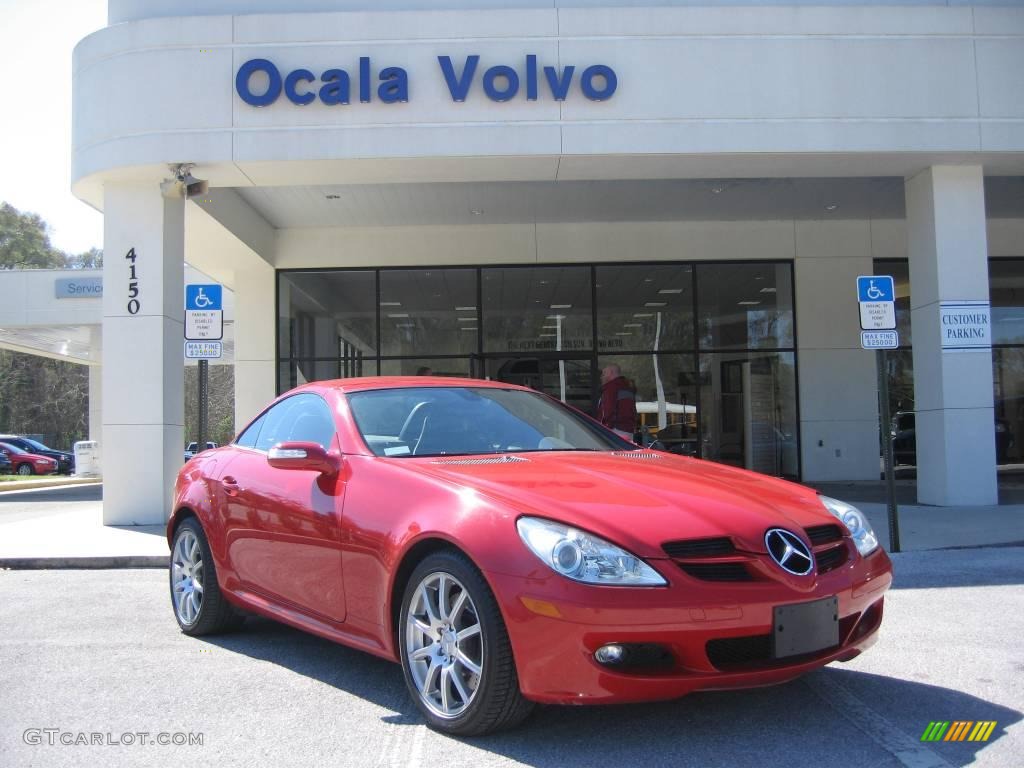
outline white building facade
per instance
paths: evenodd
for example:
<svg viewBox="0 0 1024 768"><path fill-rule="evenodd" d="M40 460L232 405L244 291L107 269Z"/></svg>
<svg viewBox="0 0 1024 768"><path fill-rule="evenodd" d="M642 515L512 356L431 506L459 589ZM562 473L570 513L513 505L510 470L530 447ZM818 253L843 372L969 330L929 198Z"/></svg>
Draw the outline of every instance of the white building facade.
<svg viewBox="0 0 1024 768"><path fill-rule="evenodd" d="M1024 268L1024 59L1024 8L1019 4L716 4L538 0L384 0L109 0L109 26L79 42L74 55L73 190L105 215L102 328L104 504L107 523L163 521L182 454L183 259L235 293L236 428L241 429L273 396L307 379L432 371L528 383L584 409L593 405L600 365L618 362L652 407L640 426L669 433L680 451L807 481L872 479L880 473L875 354L861 349L855 283L857 275L895 274L903 347L886 362L897 409L915 412L919 500L939 505L996 503L996 462L1019 460L1024 443L1024 381L1016 363L1024 335ZM991 314L978 343L954 351L942 331L957 304ZM171 166L183 162L210 185L210 193L187 200L161 191Z"/></svg>

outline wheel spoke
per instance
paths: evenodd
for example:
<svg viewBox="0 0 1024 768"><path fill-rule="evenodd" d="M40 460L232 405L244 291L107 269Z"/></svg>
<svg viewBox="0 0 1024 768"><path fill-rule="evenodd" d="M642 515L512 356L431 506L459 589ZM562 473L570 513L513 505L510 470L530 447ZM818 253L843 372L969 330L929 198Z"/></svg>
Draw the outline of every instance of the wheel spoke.
<svg viewBox="0 0 1024 768"><path fill-rule="evenodd" d="M460 663L469 671L474 674L479 676L481 673L481 667L467 656L460 648L455 651L455 658Z"/></svg>
<svg viewBox="0 0 1024 768"><path fill-rule="evenodd" d="M420 588L421 600L426 614L432 627L440 623L433 605L431 604L429 591L424 583Z"/></svg>
<svg viewBox="0 0 1024 768"><path fill-rule="evenodd" d="M193 610L193 616L197 615L199 611L201 602L200 595L199 593L193 591L190 595L190 600Z"/></svg>
<svg viewBox="0 0 1024 768"><path fill-rule="evenodd" d="M198 539L193 538L191 546L189 553L189 559L190 563L196 563L199 559L197 555L198 547Z"/></svg>
<svg viewBox="0 0 1024 768"><path fill-rule="evenodd" d="M423 634L429 637L433 636L434 631L432 627L418 618L410 615L410 624L412 625Z"/></svg>
<svg viewBox="0 0 1024 768"><path fill-rule="evenodd" d="M465 589L463 589L452 606L449 619L453 626L457 618L465 605L468 598L468 594Z"/></svg>
<svg viewBox="0 0 1024 768"><path fill-rule="evenodd" d="M451 679L461 699L463 705L468 704L470 700L470 693L467 691L465 686L458 671L453 668L452 670Z"/></svg>
<svg viewBox="0 0 1024 768"><path fill-rule="evenodd" d="M451 676L451 667L446 666L441 668L439 685L440 689L441 703L442 710L446 713L451 712L452 708L451 698L449 693Z"/></svg>
<svg viewBox="0 0 1024 768"><path fill-rule="evenodd" d="M430 659L434 656L434 645L425 646L414 651L409 656L411 660L418 661L422 661Z"/></svg>
<svg viewBox="0 0 1024 768"><path fill-rule="evenodd" d="M423 680L421 691L422 695L429 700L430 694L436 683L440 670L440 664L432 663L427 672Z"/></svg>
<svg viewBox="0 0 1024 768"><path fill-rule="evenodd" d="M193 576L193 586L194 590L198 593L203 593L203 588L201 582Z"/></svg>
<svg viewBox="0 0 1024 768"><path fill-rule="evenodd" d="M450 619L449 610L449 604L447 592L447 578L443 573L439 579L437 590L438 600L438 616L443 621L447 621Z"/></svg>
<svg viewBox="0 0 1024 768"><path fill-rule="evenodd" d="M480 634L481 630L480 624L478 623L461 630L457 634L457 640L461 642L466 639Z"/></svg>

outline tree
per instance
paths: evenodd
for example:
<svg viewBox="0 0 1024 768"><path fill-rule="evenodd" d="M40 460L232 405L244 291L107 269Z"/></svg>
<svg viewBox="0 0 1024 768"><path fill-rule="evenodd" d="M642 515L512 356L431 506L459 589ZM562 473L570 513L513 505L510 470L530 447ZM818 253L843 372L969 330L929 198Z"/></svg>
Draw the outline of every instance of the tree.
<svg viewBox="0 0 1024 768"><path fill-rule="evenodd" d="M22 213L8 203L0 203L0 269L18 269L33 268L40 269L65 267L67 263L66 255L50 243L47 223L36 213Z"/></svg>
<svg viewBox="0 0 1024 768"><path fill-rule="evenodd" d="M102 249L94 247L87 251L74 256L66 256L67 266L73 269L98 269L103 267L103 253Z"/></svg>

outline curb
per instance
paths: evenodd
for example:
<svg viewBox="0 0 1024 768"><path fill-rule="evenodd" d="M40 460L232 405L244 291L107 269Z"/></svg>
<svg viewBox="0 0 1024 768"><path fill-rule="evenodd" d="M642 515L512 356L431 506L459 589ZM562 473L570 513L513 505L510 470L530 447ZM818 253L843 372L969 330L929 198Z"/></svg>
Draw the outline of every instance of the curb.
<svg viewBox="0 0 1024 768"><path fill-rule="evenodd" d="M139 555L80 557L46 557L0 558L0 569L16 570L105 569L169 568L169 554L167 555Z"/></svg>
<svg viewBox="0 0 1024 768"><path fill-rule="evenodd" d="M102 479L96 478L83 478L57 481L10 481L0 482L0 494L26 492L35 490L92 485L102 485Z"/></svg>

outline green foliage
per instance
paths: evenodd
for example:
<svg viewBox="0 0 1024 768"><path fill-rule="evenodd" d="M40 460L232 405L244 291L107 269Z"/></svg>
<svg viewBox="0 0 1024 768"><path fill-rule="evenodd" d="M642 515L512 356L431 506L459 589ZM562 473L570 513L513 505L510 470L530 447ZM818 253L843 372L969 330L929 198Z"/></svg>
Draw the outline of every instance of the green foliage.
<svg viewBox="0 0 1024 768"><path fill-rule="evenodd" d="M36 213L22 212L5 202L0 204L0 270L11 269L27 269L98 268L102 266L102 249L93 248L79 255L70 255L56 248L50 241L48 224Z"/></svg>
<svg viewBox="0 0 1024 768"><path fill-rule="evenodd" d="M0 433L42 435L42 441L50 447L61 450L69 450L75 441L86 439L88 435L88 370L86 366L23 354L0 349Z"/></svg>

